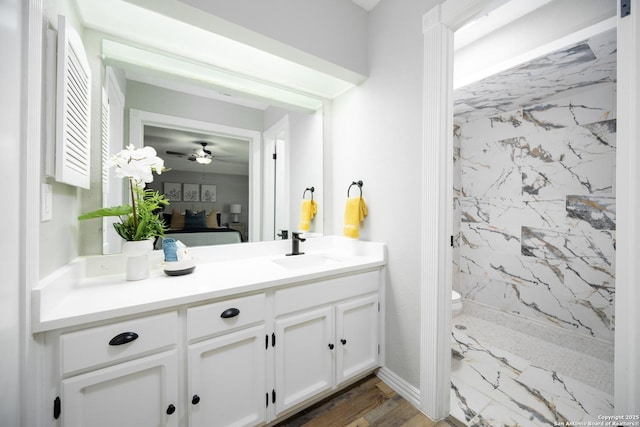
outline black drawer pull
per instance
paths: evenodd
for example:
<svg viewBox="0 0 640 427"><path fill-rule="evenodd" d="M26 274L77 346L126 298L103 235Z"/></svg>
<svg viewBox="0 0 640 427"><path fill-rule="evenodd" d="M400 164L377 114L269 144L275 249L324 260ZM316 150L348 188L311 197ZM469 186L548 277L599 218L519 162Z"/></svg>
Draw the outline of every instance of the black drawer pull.
<svg viewBox="0 0 640 427"><path fill-rule="evenodd" d="M167 408L166 413L167 415L171 415L175 412L176 408L173 404L170 404Z"/></svg>
<svg viewBox="0 0 640 427"><path fill-rule="evenodd" d="M109 341L109 345L114 346L116 346L126 344L135 340L139 337L137 333L133 332L124 332L120 334L119 334L114 337Z"/></svg>
<svg viewBox="0 0 640 427"><path fill-rule="evenodd" d="M200 401L200 397L197 394L192 397L192 401L191 401L193 405L197 405Z"/></svg>
<svg viewBox="0 0 640 427"><path fill-rule="evenodd" d="M240 310L236 308L229 308L222 312L220 317L223 318L231 318L239 315L240 314Z"/></svg>

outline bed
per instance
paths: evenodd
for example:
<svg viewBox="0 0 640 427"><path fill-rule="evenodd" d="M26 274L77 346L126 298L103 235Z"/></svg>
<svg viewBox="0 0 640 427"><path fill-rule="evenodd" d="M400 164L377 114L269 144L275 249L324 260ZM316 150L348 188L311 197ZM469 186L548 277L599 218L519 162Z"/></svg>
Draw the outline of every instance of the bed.
<svg viewBox="0 0 640 427"><path fill-rule="evenodd" d="M188 247L238 243L243 242L243 237L240 231L224 226L220 226L220 213L214 211L208 214L204 211L198 212L187 211L183 214L175 210L169 214L163 214L165 222L169 227L165 232L165 238L171 238L179 240ZM155 249L162 249L162 245L163 237L158 237L155 243Z"/></svg>

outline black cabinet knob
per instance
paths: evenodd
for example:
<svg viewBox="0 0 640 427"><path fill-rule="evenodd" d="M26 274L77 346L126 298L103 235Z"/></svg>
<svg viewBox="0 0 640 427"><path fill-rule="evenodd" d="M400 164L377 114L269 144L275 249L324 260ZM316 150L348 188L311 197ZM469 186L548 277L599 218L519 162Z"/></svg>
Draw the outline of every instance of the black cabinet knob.
<svg viewBox="0 0 640 427"><path fill-rule="evenodd" d="M109 341L109 345L114 346L122 345L131 342L135 340L139 337L137 333L133 332L124 332L119 334L114 337Z"/></svg>
<svg viewBox="0 0 640 427"><path fill-rule="evenodd" d="M227 309L221 313L220 317L223 318L231 318L239 315L240 314L240 310L236 308L229 308Z"/></svg>
<svg viewBox="0 0 640 427"><path fill-rule="evenodd" d="M193 405L197 405L200 401L200 397L198 395L194 395L191 402Z"/></svg>
<svg viewBox="0 0 640 427"><path fill-rule="evenodd" d="M176 407L172 404L170 404L167 409L166 412L167 415L170 415L174 413L176 409Z"/></svg>
<svg viewBox="0 0 640 427"><path fill-rule="evenodd" d="M330 344L332 343L328 344L328 348L331 350L335 349L334 348L334 344Z"/></svg>
<svg viewBox="0 0 640 427"><path fill-rule="evenodd" d="M342 339L340 340L343 345L346 345L347 341L346 339Z"/></svg>

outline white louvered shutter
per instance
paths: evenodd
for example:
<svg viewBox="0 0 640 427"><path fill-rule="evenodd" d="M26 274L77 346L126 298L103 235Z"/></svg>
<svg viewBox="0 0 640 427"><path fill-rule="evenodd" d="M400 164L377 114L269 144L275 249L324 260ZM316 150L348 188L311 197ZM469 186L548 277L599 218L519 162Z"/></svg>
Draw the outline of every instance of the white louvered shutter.
<svg viewBox="0 0 640 427"><path fill-rule="evenodd" d="M65 17L60 14L58 22L58 54L57 77L56 128L56 181L88 189L90 185L90 95L91 77L89 65L80 36L71 25L67 25Z"/></svg>
<svg viewBox="0 0 640 427"><path fill-rule="evenodd" d="M101 155L102 161L102 190L103 194L109 192L109 166L108 166L110 155L110 107L106 89L103 86L102 91L102 100L101 123L101 145L102 151Z"/></svg>

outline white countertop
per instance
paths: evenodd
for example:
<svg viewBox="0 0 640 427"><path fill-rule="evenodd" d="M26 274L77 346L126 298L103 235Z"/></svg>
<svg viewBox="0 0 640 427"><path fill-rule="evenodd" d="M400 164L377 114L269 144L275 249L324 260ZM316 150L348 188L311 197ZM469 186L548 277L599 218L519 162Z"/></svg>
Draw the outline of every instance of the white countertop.
<svg viewBox="0 0 640 427"><path fill-rule="evenodd" d="M160 267L163 257L162 251L154 251L150 257L151 277L140 281L125 281L124 269L126 259L121 255L80 257L41 280L38 286L32 290L33 315L32 332L40 332L123 316L219 298L338 275L378 268L386 264L386 247L383 243L366 242L335 236L309 238L299 248L306 254L294 257L285 256L291 249L291 240L189 248L196 262L194 273L182 276L167 276Z"/></svg>

